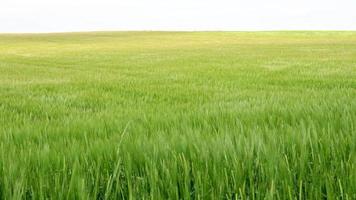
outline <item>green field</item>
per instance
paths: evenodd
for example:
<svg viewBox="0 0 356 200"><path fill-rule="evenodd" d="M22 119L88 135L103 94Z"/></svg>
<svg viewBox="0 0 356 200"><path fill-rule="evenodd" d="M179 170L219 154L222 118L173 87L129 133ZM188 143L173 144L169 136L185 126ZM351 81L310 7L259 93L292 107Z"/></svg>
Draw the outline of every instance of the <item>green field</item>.
<svg viewBox="0 0 356 200"><path fill-rule="evenodd" d="M356 199L356 32L95 32L87 33L29 34L0 34L0 199L247 199Z"/></svg>

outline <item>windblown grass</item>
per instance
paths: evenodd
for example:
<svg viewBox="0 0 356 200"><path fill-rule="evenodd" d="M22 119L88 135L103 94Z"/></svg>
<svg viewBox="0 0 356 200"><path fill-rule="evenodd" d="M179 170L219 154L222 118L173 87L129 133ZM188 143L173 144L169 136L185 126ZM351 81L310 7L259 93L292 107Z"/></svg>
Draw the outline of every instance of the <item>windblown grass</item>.
<svg viewBox="0 0 356 200"><path fill-rule="evenodd" d="M356 199L356 32L261 32L257 33L209 32L176 33L172 32L103 32L94 33L0 35L0 199L9 199L218 199Z"/></svg>

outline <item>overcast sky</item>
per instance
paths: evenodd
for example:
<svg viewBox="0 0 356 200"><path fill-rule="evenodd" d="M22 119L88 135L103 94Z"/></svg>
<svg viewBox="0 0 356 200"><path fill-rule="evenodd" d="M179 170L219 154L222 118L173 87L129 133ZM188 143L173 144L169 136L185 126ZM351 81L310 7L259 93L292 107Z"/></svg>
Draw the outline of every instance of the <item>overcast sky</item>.
<svg viewBox="0 0 356 200"><path fill-rule="evenodd" d="M252 30L356 30L356 0L115 0L0 0L0 32L55 32L78 31L131 30L233 30L237 31Z"/></svg>

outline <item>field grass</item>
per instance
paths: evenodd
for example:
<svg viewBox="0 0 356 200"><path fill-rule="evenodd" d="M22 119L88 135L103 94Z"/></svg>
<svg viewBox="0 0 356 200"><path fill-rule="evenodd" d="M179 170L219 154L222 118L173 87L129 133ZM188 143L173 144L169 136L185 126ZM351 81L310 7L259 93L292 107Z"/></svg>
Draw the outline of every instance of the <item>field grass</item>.
<svg viewBox="0 0 356 200"><path fill-rule="evenodd" d="M95 32L87 33L29 34L0 34L0 199L235 199L356 199L356 32Z"/></svg>

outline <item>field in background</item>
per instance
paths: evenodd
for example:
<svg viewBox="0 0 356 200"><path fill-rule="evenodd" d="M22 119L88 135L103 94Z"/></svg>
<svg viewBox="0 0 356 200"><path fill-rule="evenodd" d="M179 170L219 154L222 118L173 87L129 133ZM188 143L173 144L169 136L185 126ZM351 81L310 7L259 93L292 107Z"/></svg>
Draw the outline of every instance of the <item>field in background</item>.
<svg viewBox="0 0 356 200"><path fill-rule="evenodd" d="M0 35L0 199L39 199L43 198L66 199L143 199L235 199L240 198L261 199L356 199L356 32L99 32L91 33Z"/></svg>

